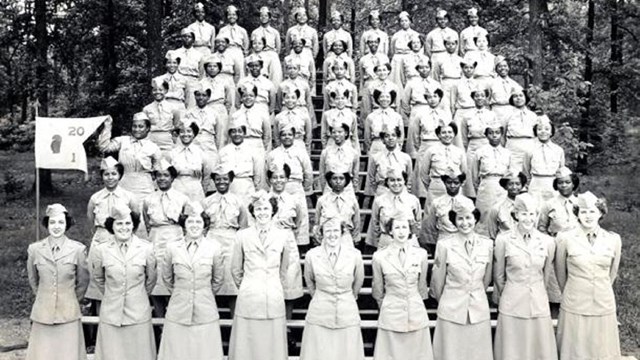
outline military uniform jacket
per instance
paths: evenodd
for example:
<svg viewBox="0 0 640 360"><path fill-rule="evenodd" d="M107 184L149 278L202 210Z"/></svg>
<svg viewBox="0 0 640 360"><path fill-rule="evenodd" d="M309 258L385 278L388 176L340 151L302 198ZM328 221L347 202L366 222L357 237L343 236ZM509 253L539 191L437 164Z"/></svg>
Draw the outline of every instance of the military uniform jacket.
<svg viewBox="0 0 640 360"><path fill-rule="evenodd" d="M89 282L89 276L86 259L86 248L82 243L66 238L55 253L52 250L50 241L46 238L30 245L28 249L27 270L30 285L36 296L30 317L33 321L44 324L64 324L78 319L82 316L78 301L83 297Z"/></svg>
<svg viewBox="0 0 640 360"><path fill-rule="evenodd" d="M96 255L92 265L92 275L99 289L104 295L100 315L100 321L115 326L121 326L139 324L151 320L151 309L148 297L155 285L157 278L156 259L153 253L153 248L152 244L133 235L132 239L128 241L128 251L123 255L120 249L120 243L114 240L100 244L96 249Z"/></svg>

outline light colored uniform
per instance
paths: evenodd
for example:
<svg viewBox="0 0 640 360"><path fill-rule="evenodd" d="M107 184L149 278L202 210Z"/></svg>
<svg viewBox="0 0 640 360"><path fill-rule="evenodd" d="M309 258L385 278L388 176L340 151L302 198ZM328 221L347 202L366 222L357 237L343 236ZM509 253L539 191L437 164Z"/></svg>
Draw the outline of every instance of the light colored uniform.
<svg viewBox="0 0 640 360"><path fill-rule="evenodd" d="M186 241L180 241L168 244L162 267L162 280L171 293L171 297L168 306L157 360L169 360L181 358L197 360L223 360L222 340L220 331L218 310L214 295L218 292L222 284L224 275L223 260L219 245L201 238L189 246Z"/></svg>
<svg viewBox="0 0 640 360"><path fill-rule="evenodd" d="M406 119L405 125L408 126L408 138L411 139L416 130L417 125L419 121L419 117L426 111L431 109L426 99L426 94L436 89L441 87L439 83L430 77L424 78L419 76L415 76L408 81L403 91L403 95L401 101L402 114ZM444 109L442 101L436 108L442 111ZM410 142L413 140L408 140L408 147L411 148L416 146ZM415 153L411 152L412 158L414 158Z"/></svg>
<svg viewBox="0 0 640 360"><path fill-rule="evenodd" d="M434 67L432 71L434 78L441 83L444 94L442 101L452 112L453 110L453 105L452 90L460 79L462 79L463 75L461 64L463 60L459 55L448 53L442 56L442 61L438 64L438 68Z"/></svg>
<svg viewBox="0 0 640 360"><path fill-rule="evenodd" d="M296 24L288 29L286 35L286 48L291 50L291 45L293 37L295 37L298 39L304 39L304 47L302 52L306 53L313 60L315 59L318 53L319 49L319 43L317 31L312 27L307 24Z"/></svg>
<svg viewBox="0 0 640 360"><path fill-rule="evenodd" d="M360 169L360 154L355 151L346 141L343 144L339 146L335 144L328 144L322 151L319 162L319 174L318 179L319 189L325 194L332 191L325 178L325 175L329 169L342 168L349 168L352 181L345 187L345 191L355 194L356 189L360 190L359 167Z"/></svg>
<svg viewBox="0 0 640 360"><path fill-rule="evenodd" d="M563 294L557 330L557 340L560 359L621 359L615 298L612 286L616 278L621 256L621 240L619 235L597 227L592 245L582 227L577 227L571 230L560 233L557 238L556 258L555 262L556 274Z"/></svg>
<svg viewBox="0 0 640 360"><path fill-rule="evenodd" d="M482 51L478 50L465 55L465 58L470 60L472 62L478 62L474 72L474 78L483 88L487 89L490 87L492 80L496 77L495 68L495 56L488 50Z"/></svg>
<svg viewBox="0 0 640 360"><path fill-rule="evenodd" d="M328 110L337 106L334 100L330 95L333 91L337 94L344 94L346 91L348 94L348 101L346 102L346 106L351 108L355 112L357 108L358 104L358 91L356 85L344 77L343 79L335 79L331 81L325 85L324 94L324 110Z"/></svg>
<svg viewBox="0 0 640 360"><path fill-rule="evenodd" d="M169 156L169 161L173 167L177 170L178 175L171 186L188 197L190 201L200 202L205 198L204 186L205 182L209 182L211 169L214 168L217 162L217 155L212 158L208 158L203 150L197 144L191 144L187 146L180 144L170 151ZM207 190L212 190L215 188L209 185ZM199 132L198 136L202 135Z"/></svg>
<svg viewBox="0 0 640 360"><path fill-rule="evenodd" d="M522 108L511 107L511 113L507 120L505 132L506 136L506 148L510 150L512 154L512 168L517 171L522 171L524 159L532 153L535 142L535 137L533 132L533 128L537 122L537 115L525 106Z"/></svg>
<svg viewBox="0 0 640 360"><path fill-rule="evenodd" d="M442 28L438 27L429 32L426 36L425 43L425 53L430 56L432 66L432 70L438 68L445 61L448 56L444 43L444 39L449 38L454 38L458 45L458 33L454 30L448 27ZM431 75L435 80L437 77L433 71ZM458 47L456 45L456 52L458 51Z"/></svg>
<svg viewBox="0 0 640 360"><path fill-rule="evenodd" d="M95 358L102 360L114 360L129 359L156 360L156 348L151 320L151 309L149 296L156 283L157 277L156 257L154 255L152 244L133 235L131 239L126 242L128 249L121 243L114 240L99 245L92 265L92 275L99 288L104 294L100 311L100 321L96 343Z"/></svg>
<svg viewBox="0 0 640 360"><path fill-rule="evenodd" d="M467 116L462 117L459 129L460 129L461 139L466 150L467 158L467 164L472 165L476 156L476 152L482 147L489 144L489 142L485 135L485 130L491 124L495 122L495 114L490 110L483 107L467 114ZM471 181L467 181L464 186L465 195L472 197L476 197L476 192Z"/></svg>
<svg viewBox="0 0 640 360"><path fill-rule="evenodd" d="M169 88L165 96L165 100L170 102L175 105L185 107L186 92L187 80L185 76L176 71L174 74L166 73L154 78L151 82L157 83L168 82Z"/></svg>
<svg viewBox="0 0 640 360"><path fill-rule="evenodd" d="M380 52L380 48L378 48L378 52L375 54L366 53L368 54L361 56L358 62L360 70L360 90L363 91L366 89L371 82L377 79L375 72L375 67L380 64L390 63L390 61L385 51L385 53ZM369 100L365 97L363 97L362 102Z"/></svg>
<svg viewBox="0 0 640 360"><path fill-rule="evenodd" d="M177 104L177 106L167 100L159 101L155 101L145 106L142 111L149 117L151 124L150 133L149 131L148 139L154 142L161 150L165 156L173 148L174 144L172 136L172 132L175 128L174 121L174 117L177 112L185 108Z"/></svg>
<svg viewBox="0 0 640 360"><path fill-rule="evenodd" d="M237 232L232 259L231 270L233 278L239 289L229 347L229 360L259 359L270 360L288 360L284 295L287 290L287 272L290 260L286 237L292 237L291 232L271 226L267 230L264 236L264 242L261 241L259 232L254 226Z"/></svg>
<svg viewBox="0 0 640 360"><path fill-rule="evenodd" d="M490 239L476 234L471 234L470 252L466 251L465 239L462 235L456 234L445 240L438 241L432 273L430 291L433 296L438 302L437 320L433 345L435 358L446 360L466 359L487 360L493 359L489 304L486 293L486 289L491 282L492 275L493 243Z"/></svg>
<svg viewBox="0 0 640 360"><path fill-rule="evenodd" d="M387 56L389 49L389 37L387 33L381 29L377 29L369 28L363 32L360 41L360 55L363 56L370 54L369 49L366 43L366 39L372 39L377 38L379 39L379 43L377 51L377 54Z"/></svg>
<svg viewBox="0 0 640 360"><path fill-rule="evenodd" d="M344 50L349 57L353 57L353 43L352 38L350 33L340 27L341 28L331 30L324 33L323 38L323 47L324 53L327 58L331 47L334 42L340 40L346 43L347 46Z"/></svg>
<svg viewBox="0 0 640 360"><path fill-rule="evenodd" d="M216 134L216 148L219 149L227 140L227 128L229 120L229 113L235 109L235 95L234 82L228 78L226 79L219 74L213 78L206 75L200 83L206 91L207 89L211 91L211 95L206 106L207 110L206 114L208 118L215 117ZM211 120L203 122L205 123L210 122ZM196 113L199 110L195 109Z"/></svg>
<svg viewBox="0 0 640 360"><path fill-rule="evenodd" d="M392 35L390 45L392 54L391 65L391 74L389 75L389 79L402 89L406 84L406 79L404 78L403 67L402 65L405 57L411 52L409 45L412 38L419 36L418 32L410 28L406 30L401 29Z"/></svg>
<svg viewBox="0 0 640 360"><path fill-rule="evenodd" d="M550 199L554 196L555 192L552 185L555 178L555 174L561 167L565 166L565 154L563 148L554 143L550 140L545 143L543 143L536 139L534 142L533 152L525 157L523 165L523 171L530 180L529 184L528 191L532 195L537 198L538 202L542 203Z"/></svg>
<svg viewBox="0 0 640 360"><path fill-rule="evenodd" d="M260 26L251 32L251 38L261 38L265 40L264 50L261 53L270 65L268 68L267 74L269 78L274 84L276 87L283 81L282 65L280 61L279 55L281 47L279 31L269 25L265 26Z"/></svg>
<svg viewBox="0 0 640 360"><path fill-rule="evenodd" d="M250 40L247 31L236 23L235 25L228 24L219 29L218 38L223 36L229 39L229 44L225 52L227 52L234 62L234 67L240 69L244 69L244 62L246 53L250 50Z"/></svg>
<svg viewBox="0 0 640 360"><path fill-rule="evenodd" d="M428 253L423 249L405 244L404 248L393 244L375 252L373 256L372 265L373 276L372 295L379 305L380 310L374 355L374 360L399 359L433 359L428 315L423 302L428 296L427 278L428 266ZM404 257L404 264L400 259Z"/></svg>
<svg viewBox="0 0 640 360"><path fill-rule="evenodd" d="M413 181L413 172L411 159L409 155L401 151L397 145L391 152L385 147L382 151L370 156L368 167L367 177L365 189L365 194L371 196L375 195L378 196L390 190L384 185L389 170L394 169L399 169L407 174L406 189L411 192Z"/></svg>
<svg viewBox="0 0 640 360"><path fill-rule="evenodd" d="M89 273L87 268L86 247L78 242L65 237L57 246L49 237L28 246L27 271L30 287L36 295L30 317L32 324L26 356L27 360L49 359L54 360L83 360L87 358L83 332L80 319L82 315L80 310L79 301L83 297L89 283Z"/></svg>
<svg viewBox="0 0 640 360"><path fill-rule="evenodd" d="M476 231L483 235L488 236L488 230L489 214L491 209L497 202L501 202L507 194L506 190L500 186L499 182L502 177L508 173L511 161L511 154L509 150L500 145L495 147L489 144L479 148L476 152L470 164L471 182L473 184L476 194L476 208L481 212L481 217L476 227Z"/></svg>
<svg viewBox="0 0 640 360"><path fill-rule="evenodd" d="M210 55L214 47L214 43L216 35L215 28L214 26L205 21L196 21L190 24L186 29L191 31L195 36L195 40L192 46L197 50L204 56Z"/></svg>
<svg viewBox="0 0 640 360"><path fill-rule="evenodd" d="M356 300L363 284L365 273L361 255L358 250L348 247L340 247L333 264L331 257L323 246L311 249L307 252L305 258L304 273L307 287L312 297L306 316L300 355L300 360L346 359L355 360L364 360L364 349L362 335L360 328L360 316Z"/></svg>
<svg viewBox="0 0 640 360"><path fill-rule="evenodd" d="M557 360L557 349L546 289L546 285L551 275L555 253L555 243L552 238L535 230L528 234L526 239L516 229L501 234L495 239L494 259L494 301L499 303L499 311L494 348L495 359L499 360L519 358Z"/></svg>
<svg viewBox="0 0 640 360"><path fill-rule="evenodd" d="M491 110L495 113L498 121L503 127L507 125L513 107L508 103L512 93L517 90L521 90L522 86L508 76L504 77L505 78L498 76L491 82L489 87L490 93L489 102L491 106Z"/></svg>
<svg viewBox="0 0 640 360"><path fill-rule="evenodd" d="M323 224L326 220L337 216L342 222L346 223L346 230L350 234L345 234L345 238L350 238L344 243L352 247L355 242L360 242L360 208L357 199L353 194L349 193L345 189L342 193L338 194L333 191L323 194L318 200L316 205L315 224Z"/></svg>
<svg viewBox="0 0 640 360"><path fill-rule="evenodd" d="M483 36L487 36L488 34L487 30L477 24L476 26L469 26L460 32L460 55L464 56L469 53L479 50L475 44L474 38L478 38Z"/></svg>
<svg viewBox="0 0 640 360"><path fill-rule="evenodd" d="M419 173L417 175L422 183L422 188L416 186L415 189L427 189L427 193L416 193L414 189L414 194L419 197L427 197L427 204L447 193L444 184L441 180L441 176L447 174L450 168L458 170L462 173L467 173L467 158L463 149L451 144L447 145L440 143L429 148L422 157L417 158Z"/></svg>
<svg viewBox="0 0 640 360"><path fill-rule="evenodd" d="M222 143L226 129L226 117L219 119L219 114L214 107L205 106L204 108L195 107L186 111L182 117L184 125L193 122L199 126L199 134L194 138L193 143L202 149L206 162L210 165L217 162L218 153L218 149Z"/></svg>
<svg viewBox="0 0 640 360"><path fill-rule="evenodd" d="M335 61L339 61L342 62L346 69L345 74L345 79L355 84L356 80L355 73L356 75L356 67L354 62L352 58L345 52L341 53L342 54L336 56L336 54L330 51L327 56L323 63L323 70L324 74L326 74L323 80L325 85L335 80L336 80L336 76L332 68Z"/></svg>
<svg viewBox="0 0 640 360"><path fill-rule="evenodd" d="M464 77L464 74L463 77L457 81L451 90L451 110L454 114L454 121L460 130L461 119L467 116L475 110L475 103L470 93L478 86L478 82L474 79ZM460 134L455 137L460 139ZM462 142L458 145L462 147Z"/></svg>
<svg viewBox="0 0 640 360"><path fill-rule="evenodd" d="M397 126L401 132L397 142L401 149L404 141L404 123L401 115L389 107L387 108L380 108L370 113L365 121L364 132L364 140L366 151L370 158L376 154L384 151L385 147L379 134L384 130L393 132Z"/></svg>
<svg viewBox="0 0 640 360"><path fill-rule="evenodd" d="M449 220L449 211L453 210L454 204L461 201L461 199L466 198L460 191L458 194L453 197L447 194L441 196L435 199L431 202L428 202L424 209L421 242L429 244L436 244L441 241L450 237L458 232L458 230L454 224Z"/></svg>
<svg viewBox="0 0 640 360"><path fill-rule="evenodd" d="M178 66L178 70L177 72L184 76L186 81L185 104L187 108L194 106L195 102L194 94L192 90L197 82L199 81L200 73L200 62L203 57L203 53L199 50L193 47L188 48L182 47L172 51L175 57L179 57L181 60Z"/></svg>
<svg viewBox="0 0 640 360"><path fill-rule="evenodd" d="M421 232L422 212L419 199L405 190L396 195L389 191L376 196L373 202L371 220L366 239L366 244L382 249L387 246L393 241L391 235L387 230L387 225L393 217L403 213L403 218L413 219L414 223L411 228L413 237L409 240L412 245L418 246L417 238Z"/></svg>
<svg viewBox="0 0 640 360"><path fill-rule="evenodd" d="M294 145L295 147L306 152L310 152L311 138L311 128L312 130L311 119L309 119L307 108L295 107L292 109L284 108L280 113L275 116L273 126L273 137L276 148L280 146L280 138L279 134L281 129L291 127L295 128Z"/></svg>
<svg viewBox="0 0 640 360"><path fill-rule="evenodd" d="M350 130L349 137L346 142L350 143L355 152L359 155L361 151L360 143L358 133L359 126L355 112L349 108L338 109L337 107L323 112L321 123L321 140L324 150L330 145L335 144L330 134L331 130L330 128L339 127L343 124L347 125Z"/></svg>
<svg viewBox="0 0 640 360"><path fill-rule="evenodd" d="M242 199L243 203L248 204L250 196L256 191L265 187L263 175L264 171L264 156L260 156L255 150L253 146L247 144L245 139L239 146L231 143L223 147L219 152L220 160L220 164L229 165L235 175L234 179L228 191Z"/></svg>
<svg viewBox="0 0 640 360"><path fill-rule="evenodd" d="M506 196L502 202L497 204L490 210L487 228L490 238L495 240L498 234L516 228L516 223L511 214L511 213L514 208L514 200Z"/></svg>
<svg viewBox="0 0 640 360"><path fill-rule="evenodd" d="M284 62L285 64L289 62L295 62L300 64L299 75L301 77L307 81L310 91L312 95L316 95L316 70L314 57L310 53L303 50L299 54L292 50L289 55L286 56Z"/></svg>

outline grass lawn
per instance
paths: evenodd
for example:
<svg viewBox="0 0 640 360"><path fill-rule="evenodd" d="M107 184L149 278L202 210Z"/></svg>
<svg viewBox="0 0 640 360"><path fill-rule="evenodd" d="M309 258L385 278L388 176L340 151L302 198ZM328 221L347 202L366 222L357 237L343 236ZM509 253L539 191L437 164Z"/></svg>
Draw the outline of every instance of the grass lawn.
<svg viewBox="0 0 640 360"><path fill-rule="evenodd" d="M3 245L0 254L0 303L0 319L19 319L28 317L33 299L28 283L25 266L27 245L36 239L36 227L35 196L31 189L35 174L33 170L33 153L20 153L0 152L0 161L5 169L0 180L0 201L6 205L0 208L0 229ZM618 277L615 287L618 303L618 314L623 352L632 355L640 356L640 260L640 189L634 176L637 172L635 168L622 167L593 170L596 175L582 178L582 191L588 189L597 194L606 196L609 203L609 213L602 222L604 228L619 233L622 237L622 260ZM53 180L57 190L55 195L41 198L41 214L48 203L59 202L65 205L76 219L78 223L68 233L69 237L88 244L90 239L90 227L86 220L86 205L90 196L102 186L97 174L98 164L97 160L89 159L90 179L86 182L83 173L54 171ZM41 238L45 232L42 227Z"/></svg>

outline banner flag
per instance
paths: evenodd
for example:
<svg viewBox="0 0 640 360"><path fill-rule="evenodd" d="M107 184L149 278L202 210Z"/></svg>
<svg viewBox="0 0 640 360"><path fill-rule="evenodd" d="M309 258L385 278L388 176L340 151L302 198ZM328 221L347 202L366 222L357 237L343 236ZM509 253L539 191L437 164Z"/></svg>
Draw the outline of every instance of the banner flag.
<svg viewBox="0 0 640 360"><path fill-rule="evenodd" d="M60 118L36 117L35 150L35 162L37 168L54 169L76 169L87 173L87 162L85 150L83 144L86 139L109 117L107 116L98 116L100 117L82 118Z"/></svg>

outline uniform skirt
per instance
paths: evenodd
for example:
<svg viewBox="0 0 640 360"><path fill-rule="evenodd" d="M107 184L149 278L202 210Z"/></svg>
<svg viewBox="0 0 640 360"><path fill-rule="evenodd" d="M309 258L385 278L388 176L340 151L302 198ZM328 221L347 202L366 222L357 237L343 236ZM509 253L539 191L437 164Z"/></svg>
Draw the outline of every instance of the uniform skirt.
<svg viewBox="0 0 640 360"><path fill-rule="evenodd" d="M442 180L438 178L431 177L428 189L427 188L426 204L430 204L436 199L442 196L447 194L445 186Z"/></svg>
<svg viewBox="0 0 640 360"><path fill-rule="evenodd" d="M230 95L231 110L227 111L225 106L226 118L225 119L228 123L228 118L230 114L231 114L236 110L234 110L236 102L235 98L236 96L236 83L234 78L234 74L230 73L222 72L217 75L221 78L221 80L228 84L233 90ZM240 79L242 76L240 74ZM225 132L226 135L226 129Z"/></svg>
<svg viewBox="0 0 640 360"><path fill-rule="evenodd" d="M163 332L158 355L158 360L174 360L178 359L201 360L223 360L224 357L223 352L220 325L218 320L207 324L187 325L180 324L166 320L163 328Z"/></svg>
<svg viewBox="0 0 640 360"><path fill-rule="evenodd" d="M244 205L246 206L250 203L251 195L256 192L255 186L251 177L235 177L229 186L229 192L237 196L242 200Z"/></svg>
<svg viewBox="0 0 640 360"><path fill-rule="evenodd" d="M167 156L168 152L174 147L173 137L170 131L150 131L147 138L157 145L160 149L163 155L163 156Z"/></svg>
<svg viewBox="0 0 640 360"><path fill-rule="evenodd" d="M308 209L305 191L301 181L291 180L285 184L285 190L288 194L293 195L296 203L304 209ZM308 212L304 210L301 215L303 217L300 221L300 227L296 229L294 233L298 245L309 245L309 225Z"/></svg>
<svg viewBox="0 0 640 360"><path fill-rule="evenodd" d="M95 352L95 360L156 360L156 349L152 324L150 320L144 323L124 326L116 326L100 322L98 329Z"/></svg>
<svg viewBox="0 0 640 360"><path fill-rule="evenodd" d="M493 104L491 107L491 111L493 111L496 117L496 120L502 125L500 126L506 127L510 115L512 114L513 108L510 104Z"/></svg>
<svg viewBox="0 0 640 360"><path fill-rule="evenodd" d="M221 255L223 259L224 269L223 285L215 295L237 296L238 292L238 288L236 286L231 274L231 261L235 240L237 230L233 229L212 229L207 232L207 239L217 243L220 247Z"/></svg>
<svg viewBox="0 0 640 360"><path fill-rule="evenodd" d="M163 225L161 226L155 226L151 228L149 235L149 241L151 241L153 245L155 257L158 264L163 264L167 243L181 240L183 237L183 229L178 225ZM157 296L159 295L164 296L169 296L170 294L163 281L158 281L155 286L151 294ZM162 279L162 266L157 266L157 273L158 279Z"/></svg>
<svg viewBox="0 0 640 360"><path fill-rule="evenodd" d="M374 138L367 152L368 156L368 161L367 170L373 165L373 157L377 154L383 152L385 148L385 146L380 138ZM364 193L368 196L374 196L375 192L371 183L372 179L369 179L369 175L367 174L365 181Z"/></svg>
<svg viewBox="0 0 640 360"><path fill-rule="evenodd" d="M284 299L289 300L298 299L304 295L302 280L302 274L298 244L294 236L289 237L290 241L287 241L286 245L289 251L289 262L286 273L286 284L284 284Z"/></svg>
<svg viewBox="0 0 640 360"><path fill-rule="evenodd" d="M495 360L526 360L530 359L541 360L557 360L558 356L553 325L550 317L531 318L531 319L514 317L507 315L499 314L497 324L494 346L494 356Z"/></svg>
<svg viewBox="0 0 640 360"><path fill-rule="evenodd" d="M477 150L483 146L489 143L486 138L473 138L469 140L466 152L468 166L470 166L475 159L475 155ZM473 184L470 178L467 173L467 179L462 187L464 195L471 198L476 198L476 193Z"/></svg>
<svg viewBox="0 0 640 360"><path fill-rule="evenodd" d="M530 183L528 188L528 192L537 199L540 204L544 203L554 197L555 191L553 188L553 181L555 178L555 176L542 176L532 175Z"/></svg>
<svg viewBox="0 0 640 360"><path fill-rule="evenodd" d="M313 324L305 323L302 339L302 343L300 353L300 360L323 360L332 359L355 360L365 360L362 334L359 326L355 326L337 329L333 329Z"/></svg>
<svg viewBox="0 0 640 360"><path fill-rule="evenodd" d="M502 176L487 176L482 179L477 191L475 206L480 212L481 216L477 226L476 227L476 231L483 235L488 236L488 222L490 221L489 216L490 211L495 204L501 202L507 194L505 190L500 186L499 181Z"/></svg>
<svg viewBox="0 0 640 360"><path fill-rule="evenodd" d="M226 106L224 104L224 100L217 100L207 104L207 108L211 109L215 113L216 121L220 126L222 133L221 139L225 139L227 135L229 113ZM226 143L223 141L221 141L220 147L224 146ZM231 78L231 84L233 84L233 80ZM235 89L235 86L231 88Z"/></svg>
<svg viewBox="0 0 640 360"><path fill-rule="evenodd" d="M410 54L405 54L395 53L391 60L391 72L389 76L389 79L396 84L399 88L404 88L406 83L403 82L404 76L403 71L404 63L404 59Z"/></svg>
<svg viewBox="0 0 640 360"><path fill-rule="evenodd" d="M246 318L236 315L233 321L229 345L228 360L288 360L287 335L286 320L284 316L272 319L252 319Z"/></svg>
<svg viewBox="0 0 640 360"><path fill-rule="evenodd" d="M529 138L524 137L520 138L508 138L506 142L506 148L511 151L511 160L510 167L518 171L522 171L524 160L526 156L531 154L533 150L534 144L534 138Z"/></svg>
<svg viewBox="0 0 640 360"><path fill-rule="evenodd" d="M609 360L617 360L621 359L620 345L617 320L615 312L607 315L597 316L585 316L564 311L561 307L558 320L557 336L556 336L560 359L586 359Z"/></svg>
<svg viewBox="0 0 640 360"><path fill-rule="evenodd" d="M126 170L121 179L119 184L124 189L129 191L135 195L136 202L139 206L138 213L140 216L142 213L142 206L145 197L155 191L155 185L150 172L128 172ZM148 239L148 235L146 229L146 225L142 217L136 233L137 236L142 239Z"/></svg>
<svg viewBox="0 0 640 360"><path fill-rule="evenodd" d="M408 332L397 332L378 328L374 352L374 360L386 360L390 359L407 360L430 360L434 359L434 355L431 342L429 326L419 330ZM467 358L472 360L472 357Z"/></svg>
<svg viewBox="0 0 640 360"><path fill-rule="evenodd" d="M30 334L26 356L26 360L86 360L87 357L82 326L80 319L68 323L51 325L40 323L33 321Z"/></svg>
<svg viewBox="0 0 640 360"><path fill-rule="evenodd" d="M453 108L454 100L452 94L453 89L456 85L460 78L445 78L441 79L441 83L442 89L444 93L442 101L447 108L453 113Z"/></svg>
<svg viewBox="0 0 640 360"><path fill-rule="evenodd" d="M490 319L476 324L468 324L462 325L438 318L435 330L433 348L434 358L441 360L456 360L463 359L486 360L493 360L491 328Z"/></svg>
<svg viewBox="0 0 640 360"><path fill-rule="evenodd" d="M92 269L91 265L93 262L95 255L95 248L100 244L108 241L113 238L113 235L108 232L105 227L96 227L94 235L92 239L87 258L88 259L89 269L90 273L92 273ZM103 295L98 288L92 275L90 279L89 285L85 294L85 298L95 300L102 300Z"/></svg>
<svg viewBox="0 0 640 360"><path fill-rule="evenodd" d="M269 80L271 80L276 88L281 83L283 79L282 66L278 55L275 50L265 50L260 53L269 59L267 60L271 65L269 69Z"/></svg>
<svg viewBox="0 0 640 360"><path fill-rule="evenodd" d="M180 192L188 197L190 201L196 202L200 202L204 200L205 196L202 183L202 179L191 176L181 175L176 177L172 185L174 189Z"/></svg>
<svg viewBox="0 0 640 360"><path fill-rule="evenodd" d="M416 161L414 166L412 186L411 193L420 198L426 198L428 195L428 190L425 186L420 176L421 172L420 165L421 161L424 157L428 149L440 143L440 140L422 140L420 144L419 150L416 155Z"/></svg>
<svg viewBox="0 0 640 360"><path fill-rule="evenodd" d="M410 114L406 125L408 126L406 137L405 145L405 152L410 155L411 159L416 159L418 155L418 151L414 150L421 145L415 143L417 136L419 142L419 134L415 134L420 132L420 115L430 108L428 105L422 104L416 104L412 105Z"/></svg>

